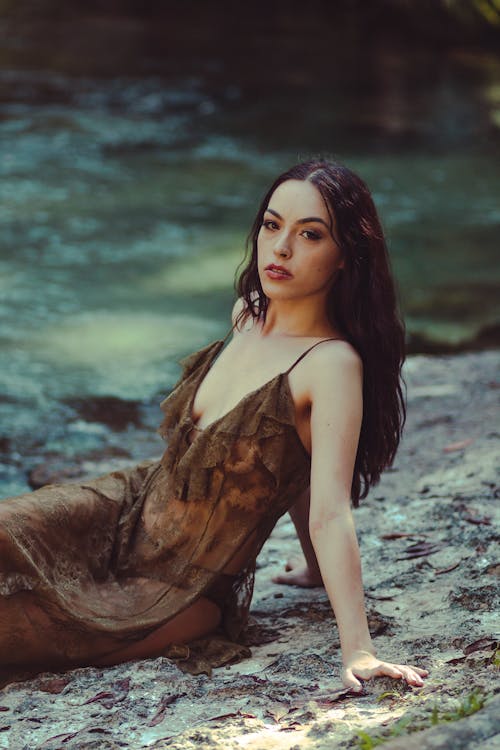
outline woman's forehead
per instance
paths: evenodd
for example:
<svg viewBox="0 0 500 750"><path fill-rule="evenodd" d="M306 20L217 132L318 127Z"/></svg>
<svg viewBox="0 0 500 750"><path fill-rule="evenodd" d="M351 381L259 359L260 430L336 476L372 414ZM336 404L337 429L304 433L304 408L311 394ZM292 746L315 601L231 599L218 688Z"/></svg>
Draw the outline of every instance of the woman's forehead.
<svg viewBox="0 0 500 750"><path fill-rule="evenodd" d="M287 180L276 188L271 197L268 204L268 208L272 209L284 217L286 216L298 218L305 218L311 216L315 216L322 218L326 221L330 219L326 205L322 196L318 190L311 182L295 180Z"/></svg>

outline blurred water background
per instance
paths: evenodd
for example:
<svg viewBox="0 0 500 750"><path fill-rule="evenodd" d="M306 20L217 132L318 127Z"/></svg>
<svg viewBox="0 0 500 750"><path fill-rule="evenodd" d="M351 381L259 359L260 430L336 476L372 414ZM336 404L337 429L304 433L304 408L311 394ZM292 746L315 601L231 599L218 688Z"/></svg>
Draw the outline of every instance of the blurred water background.
<svg viewBox="0 0 500 750"><path fill-rule="evenodd" d="M359 173L371 188L386 231L406 325L408 352L445 352L499 346L498 239L500 224L500 61L497 26L490 20L421 12L429 3L257 2L244 7L224 2L114 3L63 4L54 2L0 3L0 143L1 195L0 218L1 357L0 392L0 497L28 490L28 473L52 460L93 465L100 461L138 459L162 451L154 429L159 420L158 403L178 377L178 358L228 331L234 273L243 256L246 235L261 196L275 175L300 159L320 154L339 159Z"/></svg>

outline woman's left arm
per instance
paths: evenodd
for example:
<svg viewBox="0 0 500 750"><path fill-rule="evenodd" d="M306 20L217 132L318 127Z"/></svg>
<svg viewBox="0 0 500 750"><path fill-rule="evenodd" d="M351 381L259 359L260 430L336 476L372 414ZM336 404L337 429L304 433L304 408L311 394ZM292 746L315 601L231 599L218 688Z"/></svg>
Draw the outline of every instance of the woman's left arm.
<svg viewBox="0 0 500 750"><path fill-rule="evenodd" d="M390 663L377 658L370 634L365 610L359 549L351 509L351 487L362 418L362 361L352 347L337 346L318 347L316 356L310 358L309 376L311 403L311 492L309 529L326 590L336 618L342 651L344 684L356 690L362 689L358 678L366 680L382 675L405 679L409 684L420 686L427 671L417 667Z"/></svg>

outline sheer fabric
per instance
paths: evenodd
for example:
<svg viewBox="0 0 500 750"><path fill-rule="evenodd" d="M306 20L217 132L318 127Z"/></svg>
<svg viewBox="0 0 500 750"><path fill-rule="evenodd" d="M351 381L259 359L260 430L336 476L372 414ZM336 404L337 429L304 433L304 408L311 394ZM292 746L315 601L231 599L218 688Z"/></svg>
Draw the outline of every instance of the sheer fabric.
<svg viewBox="0 0 500 750"><path fill-rule="evenodd" d="M223 603L222 631L227 641L238 641L247 620L252 592L256 556L277 521L309 483L310 460L296 432L294 406L288 382L288 372L280 374L242 400L227 414L203 430L194 429L191 407L198 387L225 342L216 341L182 361L183 373L172 393L160 404L165 416L159 430L169 445L160 461L150 461L79 484L50 485L33 492L0 502L0 661L4 678L26 664L40 668L62 668L91 663L93 658L144 637L212 589L223 572L231 572L231 560L244 549L247 557Z"/></svg>

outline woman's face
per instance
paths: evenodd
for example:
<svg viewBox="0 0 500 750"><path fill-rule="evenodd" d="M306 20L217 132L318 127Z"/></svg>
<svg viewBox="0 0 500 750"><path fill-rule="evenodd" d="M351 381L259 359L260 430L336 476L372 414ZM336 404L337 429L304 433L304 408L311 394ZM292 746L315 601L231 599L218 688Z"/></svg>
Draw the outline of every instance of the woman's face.
<svg viewBox="0 0 500 750"><path fill-rule="evenodd" d="M265 295L270 299L296 299L313 296L326 297L332 285L338 269L344 265L340 249L332 235L336 232L321 194L313 184L307 181L289 180L280 185L271 196L257 240L259 278Z"/></svg>

